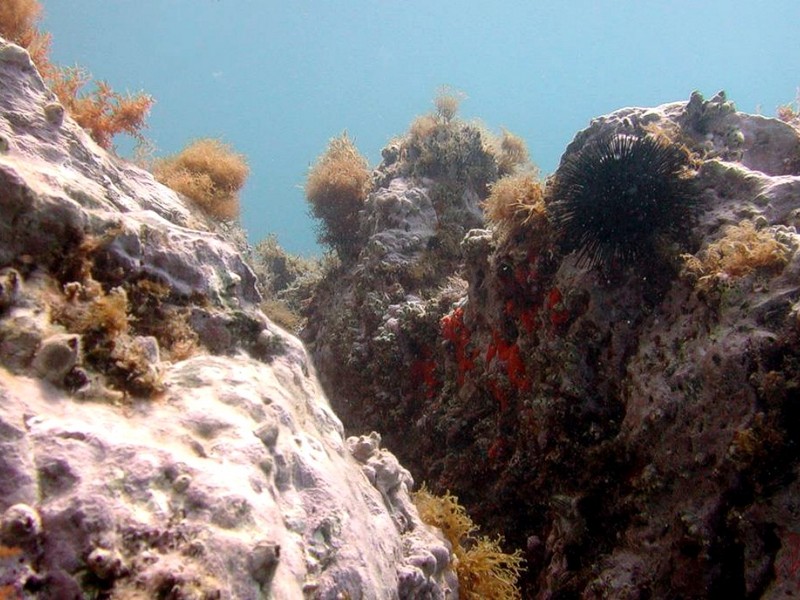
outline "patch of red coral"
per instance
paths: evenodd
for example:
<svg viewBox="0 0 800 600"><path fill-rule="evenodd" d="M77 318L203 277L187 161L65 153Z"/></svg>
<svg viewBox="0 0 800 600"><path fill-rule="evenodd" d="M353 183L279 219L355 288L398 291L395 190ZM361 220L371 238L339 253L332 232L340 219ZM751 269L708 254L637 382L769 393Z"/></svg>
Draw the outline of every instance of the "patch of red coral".
<svg viewBox="0 0 800 600"><path fill-rule="evenodd" d="M468 350L468 346L470 341L470 332L464 323L464 311L463 307L459 307L449 314L444 316L440 321L442 336L454 345L458 369L458 377L457 381L459 386L463 385L465 374L475 367L474 358L477 356L478 350Z"/></svg>
<svg viewBox="0 0 800 600"><path fill-rule="evenodd" d="M416 383L419 381L424 389L425 398L431 399L435 397L439 386L439 382L436 377L436 362L432 358L428 358L429 352L424 353L425 358L415 360L411 365L411 373L412 381Z"/></svg>
<svg viewBox="0 0 800 600"><path fill-rule="evenodd" d="M563 305L563 296L561 292L558 288L552 288L548 294L547 299L547 307L550 312L550 320L553 326L559 326L567 322L570 317L570 313Z"/></svg>
<svg viewBox="0 0 800 600"><path fill-rule="evenodd" d="M509 383L518 391L527 391L531 389L531 383L527 375L525 365L518 344L507 341L494 329L492 333L493 342L487 347L486 360L487 368L495 358L504 364ZM507 396L498 386L496 382L489 380L489 386L501 406L502 411L507 407Z"/></svg>

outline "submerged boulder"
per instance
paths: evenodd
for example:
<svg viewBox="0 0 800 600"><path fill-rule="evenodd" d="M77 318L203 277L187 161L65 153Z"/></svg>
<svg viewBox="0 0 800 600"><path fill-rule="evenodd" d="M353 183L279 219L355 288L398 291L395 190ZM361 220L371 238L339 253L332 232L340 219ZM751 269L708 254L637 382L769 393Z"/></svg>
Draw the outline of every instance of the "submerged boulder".
<svg viewBox="0 0 800 600"><path fill-rule="evenodd" d="M408 494L414 481L391 454L376 443L368 455L353 452L360 440L346 440L298 340L276 327L260 311L256 279L225 227L208 220L176 193L157 183L150 174L103 151L67 116L58 116L54 100L23 50L0 39L0 347L0 595L51 598L91 597L250 598L456 598L458 593L448 544L440 533L422 523ZM419 556L446 557L421 566Z"/></svg>
<svg viewBox="0 0 800 600"><path fill-rule="evenodd" d="M696 92L689 100L650 108L626 108L593 120L568 146L557 171L547 182L541 211L506 211L507 220L482 226L458 203L449 203L465 234L458 255L429 242L421 255L412 244L398 268L399 241L437 221L404 216L405 231L385 215L387 205L406 215L426 214L426 190L458 189L446 169L428 168L422 177L387 160L381 167L361 221L372 225L371 239L391 249L380 262L369 241L359 259L318 290L304 335L345 429L368 430L380 423L386 445L414 475L438 492L455 492L484 531L504 536L509 547L524 550L528 568L523 584L526 597L777 597L798 592L795 498L800 474L797 409L800 374L800 132L788 122L738 112L722 92L708 101ZM678 189L684 205L668 211L630 206L598 220L581 202L676 202L676 197L659 198L658 191ZM629 165L649 165L667 156L671 161L655 183ZM578 208L587 217L576 226L564 226ZM647 244L631 248L624 236L628 230ZM615 163L628 151L639 153L627 163Z"/></svg>

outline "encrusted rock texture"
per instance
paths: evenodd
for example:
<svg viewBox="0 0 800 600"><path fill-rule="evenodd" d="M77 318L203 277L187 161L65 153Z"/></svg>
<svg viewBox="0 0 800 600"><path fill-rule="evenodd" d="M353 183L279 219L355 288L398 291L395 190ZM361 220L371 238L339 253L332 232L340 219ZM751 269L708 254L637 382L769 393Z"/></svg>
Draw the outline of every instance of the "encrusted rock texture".
<svg viewBox="0 0 800 600"><path fill-rule="evenodd" d="M566 149L561 165L545 186L545 212L536 227L523 222L512 228L483 223L476 210L498 175L483 160L481 177L454 169L418 169L407 138L386 149L361 217L365 244L359 255L326 279L318 289L303 334L335 410L350 432L382 430L386 445L414 475L437 491L457 494L485 533L503 535L507 549L523 549L527 562L522 595L532 598L780 598L800 594L800 484L797 479L800 436L800 236L800 133L791 123L738 112L722 92L709 100L696 93L689 100L650 108L626 108L592 121ZM658 235L665 223L643 221L641 227L653 228L652 247L631 262L579 260L548 215L574 158L597 141L616 136L649 137L684 152L694 208L685 222L665 227L672 235ZM480 157L480 142L446 142L464 156ZM620 194L638 194L616 181ZM451 241L464 233L460 247Z"/></svg>
<svg viewBox="0 0 800 600"><path fill-rule="evenodd" d="M453 598L459 596L448 544L439 532L422 524L408 494L414 481L376 434L346 439L299 341L273 325L256 307L260 297L255 277L235 245L236 233L204 218L183 198L157 183L150 174L103 151L65 114L41 80L25 51L0 39L0 525L0 598L233 598L320 599Z"/></svg>

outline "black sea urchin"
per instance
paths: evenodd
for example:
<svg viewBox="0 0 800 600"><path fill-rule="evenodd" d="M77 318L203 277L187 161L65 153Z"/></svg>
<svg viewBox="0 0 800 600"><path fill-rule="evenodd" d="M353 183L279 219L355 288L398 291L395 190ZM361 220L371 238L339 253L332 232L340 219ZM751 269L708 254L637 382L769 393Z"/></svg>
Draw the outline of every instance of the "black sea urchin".
<svg viewBox="0 0 800 600"><path fill-rule="evenodd" d="M626 266L639 259L655 255L655 241L661 236L673 235L687 225L694 199L688 177L688 155L679 147L648 138L617 134L592 143L565 161L556 173L550 212L565 251L579 250L579 263Z"/></svg>

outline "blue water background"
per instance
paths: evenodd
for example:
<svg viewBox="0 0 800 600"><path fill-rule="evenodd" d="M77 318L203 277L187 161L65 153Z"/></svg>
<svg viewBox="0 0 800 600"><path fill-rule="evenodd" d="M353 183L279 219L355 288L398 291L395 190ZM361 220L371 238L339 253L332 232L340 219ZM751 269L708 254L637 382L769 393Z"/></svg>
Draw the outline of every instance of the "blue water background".
<svg viewBox="0 0 800 600"><path fill-rule="evenodd" d="M174 153L196 137L220 137L248 156L253 172L243 193L242 223L254 243L272 231L289 251L306 254L317 252L313 223L301 193L305 172L331 138L346 130L374 165L388 139L405 131L415 116L430 110L438 86L449 85L465 93L461 116L480 119L493 129L505 127L523 137L542 172L553 172L567 143L591 118L625 106L650 106L688 98L696 88L709 97L724 88L740 110L773 115L779 105L794 101L800 81L800 4L797 0L756 2L692 0L541 1L343 0L316 1L228 0L44 0L43 28L53 33L53 59L60 64L80 64L118 90L148 91L156 100L147 133L162 154Z"/></svg>

